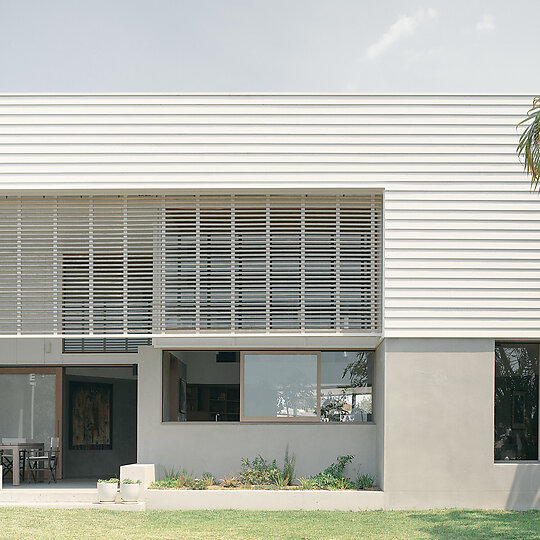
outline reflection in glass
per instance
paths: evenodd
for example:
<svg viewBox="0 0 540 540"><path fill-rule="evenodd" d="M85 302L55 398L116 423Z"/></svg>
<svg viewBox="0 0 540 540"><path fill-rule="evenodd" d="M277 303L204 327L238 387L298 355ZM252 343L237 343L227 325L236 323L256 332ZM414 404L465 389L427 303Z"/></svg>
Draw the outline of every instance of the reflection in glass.
<svg viewBox="0 0 540 540"><path fill-rule="evenodd" d="M495 352L495 415L494 454L495 460L538 460L538 417L539 395L539 344L497 344Z"/></svg>
<svg viewBox="0 0 540 540"><path fill-rule="evenodd" d="M0 438L24 438L29 442L38 442L45 443L55 436L56 375L52 374L0 374L0 432Z"/></svg>
<svg viewBox="0 0 540 540"><path fill-rule="evenodd" d="M250 353L244 355L244 390L243 413L245 417L254 418L278 418L317 417L317 354L268 354Z"/></svg>
<svg viewBox="0 0 540 540"><path fill-rule="evenodd" d="M372 396L374 351L361 351L357 352L345 351L326 351L321 353L321 420L327 422L366 422L372 420Z"/></svg>

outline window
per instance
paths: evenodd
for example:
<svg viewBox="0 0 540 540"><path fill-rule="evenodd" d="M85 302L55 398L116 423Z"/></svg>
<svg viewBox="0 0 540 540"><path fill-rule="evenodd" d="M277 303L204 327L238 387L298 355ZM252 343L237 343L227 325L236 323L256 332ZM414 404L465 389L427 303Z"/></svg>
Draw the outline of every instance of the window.
<svg viewBox="0 0 540 540"><path fill-rule="evenodd" d="M519 460L538 460L539 394L539 344L525 343L497 343L495 351L495 415L494 456L496 461Z"/></svg>
<svg viewBox="0 0 540 540"><path fill-rule="evenodd" d="M372 389L373 385L374 351L244 351L166 351L163 355L163 421L285 421L361 423L373 421Z"/></svg>
<svg viewBox="0 0 540 540"><path fill-rule="evenodd" d="M293 419L316 420L319 415L318 394L318 371L319 355L315 353L244 353L243 358L243 419Z"/></svg>
<svg viewBox="0 0 540 540"><path fill-rule="evenodd" d="M165 351L163 355L162 366L163 411L162 416L164 422L221 421L240 421L240 366L239 355L231 352L211 351Z"/></svg>
<svg viewBox="0 0 540 540"><path fill-rule="evenodd" d="M347 351L338 352L334 351L322 351L321 356L321 420L329 422L366 422L372 420L372 399L373 377L374 351L351 352Z"/></svg>

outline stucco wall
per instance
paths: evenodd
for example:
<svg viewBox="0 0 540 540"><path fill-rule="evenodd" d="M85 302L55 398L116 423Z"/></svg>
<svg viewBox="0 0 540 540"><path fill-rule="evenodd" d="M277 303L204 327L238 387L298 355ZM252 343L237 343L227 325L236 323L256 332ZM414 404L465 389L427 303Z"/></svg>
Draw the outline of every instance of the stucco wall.
<svg viewBox="0 0 540 540"><path fill-rule="evenodd" d="M281 465L287 444L296 457L297 475L315 474L333 462L338 455L353 454L356 458L347 471L353 477L357 468L373 474L377 473L376 452L376 425L290 424L210 423L161 423L161 350L141 346L139 356L139 372L138 463L155 463L158 476L163 473L163 468L185 468L199 474L210 472L219 478L239 471L241 457L252 458L259 454L268 459L276 458Z"/></svg>
<svg viewBox="0 0 540 540"><path fill-rule="evenodd" d="M493 451L494 401L494 341L489 339L386 339L385 380L386 389L385 402L384 476L385 506L390 509L444 507L501 508L517 509L540 508L540 463L494 463Z"/></svg>
<svg viewBox="0 0 540 540"><path fill-rule="evenodd" d="M0 341L0 366L33 365L115 365L124 364L128 365L137 363L137 353L99 353L63 354L62 349L62 339L58 338L5 338Z"/></svg>
<svg viewBox="0 0 540 540"><path fill-rule="evenodd" d="M385 365L386 343L384 340L376 350L375 361L374 394L374 418L376 425L376 447L377 477L379 486L384 490L384 468L385 420Z"/></svg>

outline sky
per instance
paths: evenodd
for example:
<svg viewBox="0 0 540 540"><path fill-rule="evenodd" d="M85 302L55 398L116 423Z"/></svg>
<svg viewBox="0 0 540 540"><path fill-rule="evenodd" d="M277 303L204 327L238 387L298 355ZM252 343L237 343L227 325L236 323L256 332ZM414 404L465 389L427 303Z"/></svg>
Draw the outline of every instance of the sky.
<svg viewBox="0 0 540 540"><path fill-rule="evenodd" d="M412 93L447 92L540 94L539 44L540 0L450 0L446 1L368 0L0 0L0 92L307 92Z"/></svg>

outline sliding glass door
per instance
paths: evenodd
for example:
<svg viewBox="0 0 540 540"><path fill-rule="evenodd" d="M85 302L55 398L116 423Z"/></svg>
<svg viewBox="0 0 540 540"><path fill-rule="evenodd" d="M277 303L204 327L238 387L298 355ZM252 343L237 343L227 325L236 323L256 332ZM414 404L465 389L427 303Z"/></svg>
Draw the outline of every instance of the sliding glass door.
<svg viewBox="0 0 540 540"><path fill-rule="evenodd" d="M30 443L43 443L46 449L52 437L61 437L62 424L61 419L62 408L61 404L62 372L61 368L0 368L0 442L7 440Z"/></svg>

